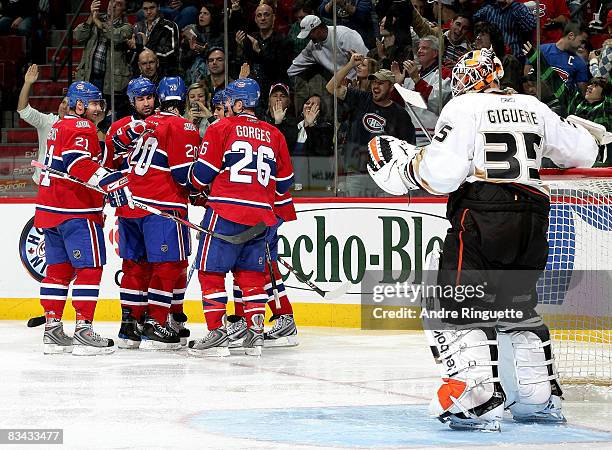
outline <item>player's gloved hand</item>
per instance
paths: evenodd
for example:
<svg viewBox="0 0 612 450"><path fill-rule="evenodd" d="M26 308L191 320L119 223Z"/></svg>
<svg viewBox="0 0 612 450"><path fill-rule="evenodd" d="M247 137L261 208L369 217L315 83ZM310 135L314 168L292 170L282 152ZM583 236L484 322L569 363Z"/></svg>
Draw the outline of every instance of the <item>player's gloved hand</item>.
<svg viewBox="0 0 612 450"><path fill-rule="evenodd" d="M383 190L393 195L403 195L407 194L409 190L418 189L418 186L413 183L405 174L405 168L410 161L418 152L416 147L406 142L390 136L381 135L374 138L368 143L369 160L367 165L367 169L374 182Z"/></svg>
<svg viewBox="0 0 612 450"><path fill-rule="evenodd" d="M98 186L104 190L107 194L111 207L129 206L132 210L134 208L134 204L131 192L128 187L128 178L124 176L121 172L117 171L112 172L108 170L108 173L100 178Z"/></svg>
<svg viewBox="0 0 612 450"><path fill-rule="evenodd" d="M205 207L208 199L207 195L203 193L193 193L189 195L189 201L191 205Z"/></svg>

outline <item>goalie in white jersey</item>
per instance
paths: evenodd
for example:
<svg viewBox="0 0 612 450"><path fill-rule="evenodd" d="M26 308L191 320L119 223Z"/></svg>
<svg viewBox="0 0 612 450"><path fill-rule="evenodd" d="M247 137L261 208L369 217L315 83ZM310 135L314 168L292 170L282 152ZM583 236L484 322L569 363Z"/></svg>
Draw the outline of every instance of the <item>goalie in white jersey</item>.
<svg viewBox="0 0 612 450"><path fill-rule="evenodd" d="M437 279L440 286L486 286L485 295L460 302L458 298L437 298L441 308L459 311L466 307L472 310L500 311L507 307L520 309L522 318L482 320L460 314L458 319L446 321L444 329L426 332L437 345L438 359L442 361L443 383L430 405L430 413L455 429L499 430L504 409L508 408L516 421L565 422L561 407L561 391L553 361L549 331L534 309L537 303L536 282L546 265L548 250L547 238L549 198L538 172L543 157L548 157L561 167L592 167L598 152L596 141L586 129L564 121L533 96L512 95L500 90L498 80L503 74L501 63L489 49L470 51L454 66L452 80L453 98L441 112L431 144L421 149L390 137L376 137L369 145L371 159L368 170L380 187L393 194L402 195L413 189L424 189L434 194L449 194L447 217L451 224L444 242Z"/></svg>

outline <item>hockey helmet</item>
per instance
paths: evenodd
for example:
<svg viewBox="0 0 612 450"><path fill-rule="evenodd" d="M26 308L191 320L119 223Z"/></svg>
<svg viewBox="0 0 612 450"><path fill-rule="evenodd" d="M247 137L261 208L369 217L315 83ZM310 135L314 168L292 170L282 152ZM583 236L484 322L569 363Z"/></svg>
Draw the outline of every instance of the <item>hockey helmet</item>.
<svg viewBox="0 0 612 450"><path fill-rule="evenodd" d="M258 106L260 95L260 88L257 82L250 78L241 78L230 83L225 90L225 97L229 99L232 106L236 101L241 100L245 108L254 108Z"/></svg>
<svg viewBox="0 0 612 450"><path fill-rule="evenodd" d="M127 95L131 104L133 105L136 97L152 95L156 95L156 88L155 84L145 77L141 76L133 79L128 83L127 90Z"/></svg>
<svg viewBox="0 0 612 450"><path fill-rule="evenodd" d="M492 49L483 48L479 50L473 50L465 54L456 64L452 70L452 77L451 81L452 89L452 94L454 97L470 91L479 92L489 87L492 82L498 82L503 77L504 73L503 67L501 61L495 55Z"/></svg>
<svg viewBox="0 0 612 450"><path fill-rule="evenodd" d="M176 100L184 102L186 97L186 93L187 91L184 82L182 78L177 76L172 77L165 77L161 79L157 87L157 95L159 99L160 103L168 101Z"/></svg>
<svg viewBox="0 0 612 450"><path fill-rule="evenodd" d="M99 101L104 110L105 104L101 91L94 85L85 81L75 81L69 87L66 96L68 100L68 107L74 110L78 101L82 101L84 108L87 108L90 101Z"/></svg>
<svg viewBox="0 0 612 450"><path fill-rule="evenodd" d="M212 105L214 106L223 104L225 100L225 91L224 89L222 90L217 90L214 94L212 100Z"/></svg>

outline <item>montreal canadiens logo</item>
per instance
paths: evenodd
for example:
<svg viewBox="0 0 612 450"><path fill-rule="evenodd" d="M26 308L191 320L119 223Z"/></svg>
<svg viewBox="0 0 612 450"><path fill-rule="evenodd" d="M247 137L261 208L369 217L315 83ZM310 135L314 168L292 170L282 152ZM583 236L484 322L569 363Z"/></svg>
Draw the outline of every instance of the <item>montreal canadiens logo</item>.
<svg viewBox="0 0 612 450"><path fill-rule="evenodd" d="M367 113L363 115L362 121L363 125L368 132L378 134L384 132L386 122L385 118L379 115L372 113Z"/></svg>
<svg viewBox="0 0 612 450"><path fill-rule="evenodd" d="M19 246L19 250L20 258L26 270L33 278L39 282L45 277L47 265L45 254L45 247L43 230L34 227L34 216L26 224L23 229L20 237Z"/></svg>

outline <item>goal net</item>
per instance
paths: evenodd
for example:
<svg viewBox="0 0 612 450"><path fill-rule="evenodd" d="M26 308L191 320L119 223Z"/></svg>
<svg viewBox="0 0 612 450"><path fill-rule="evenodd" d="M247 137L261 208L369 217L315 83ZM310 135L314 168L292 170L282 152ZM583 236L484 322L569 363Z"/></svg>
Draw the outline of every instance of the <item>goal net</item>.
<svg viewBox="0 0 612 450"><path fill-rule="evenodd" d="M587 384L612 385L612 169L598 169L542 170L542 177L550 188L551 206L548 236L549 242L549 255L546 270L538 283L540 309L551 331L557 368L563 383L570 384Z"/></svg>

